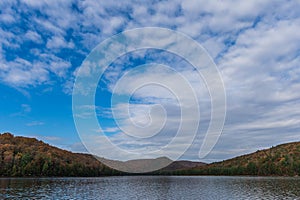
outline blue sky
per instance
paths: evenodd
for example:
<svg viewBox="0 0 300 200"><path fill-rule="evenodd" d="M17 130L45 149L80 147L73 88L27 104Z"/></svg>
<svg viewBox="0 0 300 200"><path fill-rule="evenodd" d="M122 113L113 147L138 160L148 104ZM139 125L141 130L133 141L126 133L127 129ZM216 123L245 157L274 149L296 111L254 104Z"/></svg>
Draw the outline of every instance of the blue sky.
<svg viewBox="0 0 300 200"><path fill-rule="evenodd" d="M227 96L227 116L223 132L213 151L206 157L205 161L221 160L278 144L291 141L299 141L300 135L300 25L300 1L245 1L238 3L234 1L178 1L149 1L145 3L138 1L118 1L75 0L65 1L5 0L0 2L0 93L0 132L11 132L16 135L35 137L62 148L74 151L84 151L75 127L72 114L72 89L77 71L85 58L100 42L117 33L135 28L154 26L172 29L186 34L201 44L213 58L223 78ZM173 55L157 50L148 50L121 57L114 62L101 81L105 87L97 89L96 102L98 118L107 134L117 134L118 132L112 119L109 107L111 89L119 77L134 66L154 62L171 65L175 68L184 68L183 73L190 73L191 65ZM171 106L173 101L162 95L167 91L157 91L151 94L151 88L142 92L149 94L147 99L136 98L131 101L153 102L152 97L170 107L170 111L177 112L177 108ZM198 138L183 158L196 160L200 143ZM145 107L140 105L133 114L141 120L144 115ZM210 116L204 113L209 106L204 103L203 108L204 129ZM137 77L131 76L127 81L137 81ZM208 94L204 91L201 95L205 98ZM190 80L193 81L193 74L189 74ZM114 140L121 141L120 137ZM172 133L171 129L165 131Z"/></svg>

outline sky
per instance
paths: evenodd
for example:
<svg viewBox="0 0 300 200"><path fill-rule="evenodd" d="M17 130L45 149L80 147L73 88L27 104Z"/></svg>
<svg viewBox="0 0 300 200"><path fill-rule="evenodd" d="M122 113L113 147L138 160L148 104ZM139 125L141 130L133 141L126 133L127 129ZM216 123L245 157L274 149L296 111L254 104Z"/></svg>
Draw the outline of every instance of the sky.
<svg viewBox="0 0 300 200"><path fill-rule="evenodd" d="M261 1L257 0L238 2L232 0L224 1L209 1L199 0L181 1L177 0L147 1L116 1L72 0L66 1L2 0L0 7L0 132L10 132L16 135L35 137L52 145L76 152L87 152L82 144L73 119L72 102L73 85L81 65L93 49L108 38L120 32L136 28L151 27L167 28L184 34L201 44L215 63L224 83L226 98L226 118L221 136L213 149L202 161L210 162L222 160L286 142L299 141L300 135L300 7L300 1ZM211 116L210 96L201 77L193 72L193 66L184 59L171 53L156 49L145 49L136 51L119 57L109 66L98 84L95 100L96 105L86 105L85 109L95 109L103 131L113 142L125 148L147 149L156 148L159 142L165 142L164 138L173 137L180 124L180 108L178 102L166 88L150 86L138 90L130 100L130 118L126 117L123 107L128 105L119 104L112 108L111 99L113 92L126 93L136 85L146 80L165 80L166 83L182 90L182 85L177 82L178 78L171 71L147 64L156 63L170 66L185 77L191 84L200 100L201 120L198 134L190 148L183 154L182 159L198 160L198 152ZM161 104L166 112L167 120L160 136L148 140L129 141L120 130L134 131L131 122L143 127L149 123L149 106ZM150 120L154 128L161 123L163 114L157 109ZM113 110L119 115L120 123L118 128L113 115ZM141 71L134 71L136 66L146 65ZM84 119L91 115L90 111L81 116L76 116ZM123 82L114 90L115 86L121 78ZM133 72L122 78L127 72Z"/></svg>

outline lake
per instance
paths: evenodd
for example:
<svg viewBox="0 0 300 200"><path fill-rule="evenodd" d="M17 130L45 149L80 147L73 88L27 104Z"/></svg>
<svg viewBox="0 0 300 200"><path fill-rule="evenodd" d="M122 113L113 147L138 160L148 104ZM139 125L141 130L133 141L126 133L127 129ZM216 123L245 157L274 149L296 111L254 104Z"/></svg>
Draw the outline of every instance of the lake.
<svg viewBox="0 0 300 200"><path fill-rule="evenodd" d="M123 177L110 177L88 178L0 178L0 199L94 199L151 199L210 199L214 200L219 199L300 199L300 178L276 177L225 177L203 176L125 176Z"/></svg>

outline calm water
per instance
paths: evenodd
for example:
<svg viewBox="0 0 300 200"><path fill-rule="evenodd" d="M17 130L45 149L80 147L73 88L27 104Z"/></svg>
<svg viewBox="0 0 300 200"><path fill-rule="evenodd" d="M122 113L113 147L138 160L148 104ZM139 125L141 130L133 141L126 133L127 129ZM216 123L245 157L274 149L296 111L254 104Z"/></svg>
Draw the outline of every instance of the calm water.
<svg viewBox="0 0 300 200"><path fill-rule="evenodd" d="M0 178L0 199L94 199L161 199L253 199L300 199L300 178L248 177L175 177L153 176L133 176L131 177L114 177L92 178Z"/></svg>

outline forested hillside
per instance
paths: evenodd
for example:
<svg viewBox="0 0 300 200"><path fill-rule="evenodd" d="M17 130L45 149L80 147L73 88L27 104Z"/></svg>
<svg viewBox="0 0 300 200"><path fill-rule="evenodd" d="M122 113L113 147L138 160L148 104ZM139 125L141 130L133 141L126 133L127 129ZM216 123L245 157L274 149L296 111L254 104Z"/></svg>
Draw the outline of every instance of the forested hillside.
<svg viewBox="0 0 300 200"><path fill-rule="evenodd" d="M272 175L279 176L300 176L300 142L294 142L276 146L269 149L264 150L260 150L256 152L220 162L213 163L208 165L194 168L187 170L176 171L177 174L202 175L251 175L268 176Z"/></svg>
<svg viewBox="0 0 300 200"><path fill-rule="evenodd" d="M119 174L120 173L106 166L101 163L91 155L85 154L74 153L51 146L33 138L19 137L15 137L9 133L0 134L0 176L90 176L113 175Z"/></svg>

